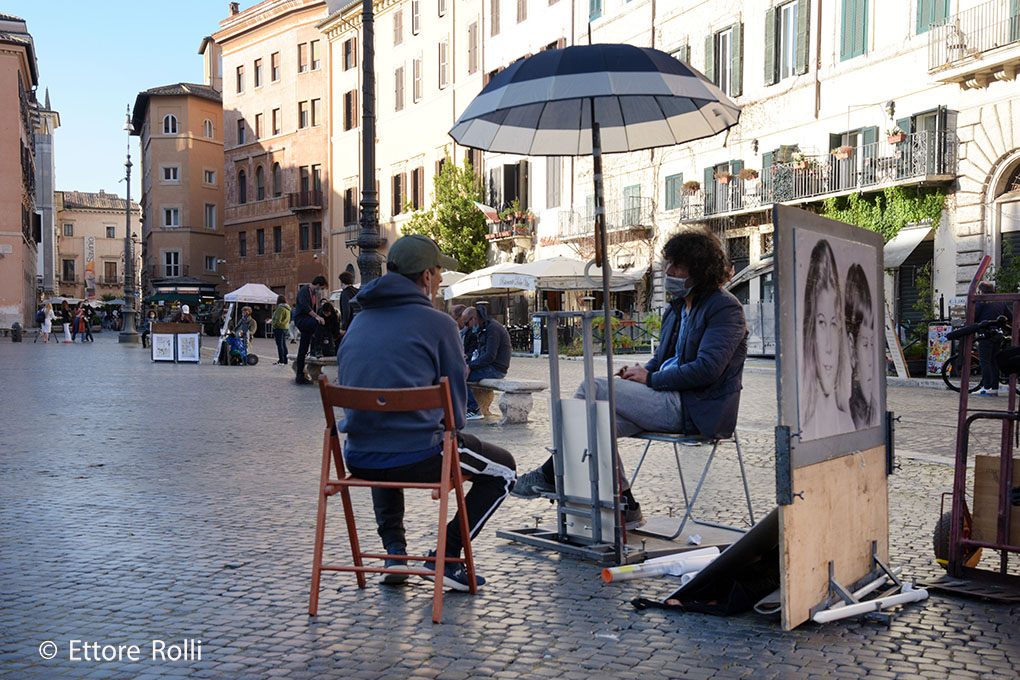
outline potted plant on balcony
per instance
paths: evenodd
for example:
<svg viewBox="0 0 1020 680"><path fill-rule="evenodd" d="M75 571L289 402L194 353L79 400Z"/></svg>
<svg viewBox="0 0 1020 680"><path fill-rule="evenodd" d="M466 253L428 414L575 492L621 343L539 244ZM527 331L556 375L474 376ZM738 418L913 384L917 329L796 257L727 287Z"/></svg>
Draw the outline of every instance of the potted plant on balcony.
<svg viewBox="0 0 1020 680"><path fill-rule="evenodd" d="M682 183L682 189L687 195L692 195L700 191L701 186L699 182L695 180L690 180Z"/></svg>
<svg viewBox="0 0 1020 680"><path fill-rule="evenodd" d="M853 147L849 145L842 145L832 149L831 153L836 159L843 160L850 158L851 154L853 150Z"/></svg>
<svg viewBox="0 0 1020 680"><path fill-rule="evenodd" d="M742 168L737 174L738 179L742 181L749 181L757 179L759 177L759 173L756 169L750 168Z"/></svg>
<svg viewBox="0 0 1020 680"><path fill-rule="evenodd" d="M808 168L808 162L807 158L803 152L798 152L792 155L792 159L793 161L792 166L794 170L803 170Z"/></svg>
<svg viewBox="0 0 1020 680"><path fill-rule="evenodd" d="M511 203L509 207L499 213L500 219L509 226L511 231L516 235L526 233L530 233L530 223L533 217L532 212L528 209L522 209L518 199L514 199Z"/></svg>
<svg viewBox="0 0 1020 680"><path fill-rule="evenodd" d="M886 131L888 144L898 144L903 142L906 137L906 133L898 127L898 126Z"/></svg>
<svg viewBox="0 0 1020 680"><path fill-rule="evenodd" d="M714 177L719 183L724 185L729 184L731 180L733 175L729 171L721 170L715 173Z"/></svg>

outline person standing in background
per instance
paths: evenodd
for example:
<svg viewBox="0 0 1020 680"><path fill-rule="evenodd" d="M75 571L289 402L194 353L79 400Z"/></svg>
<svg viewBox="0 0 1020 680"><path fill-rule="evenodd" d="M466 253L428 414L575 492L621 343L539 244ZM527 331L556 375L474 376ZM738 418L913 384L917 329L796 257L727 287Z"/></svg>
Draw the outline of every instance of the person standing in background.
<svg viewBox="0 0 1020 680"><path fill-rule="evenodd" d="M44 344L49 344L50 335L52 331L52 321L56 318L51 303L47 303L44 308L42 317L40 334L42 335Z"/></svg>
<svg viewBox="0 0 1020 680"><path fill-rule="evenodd" d="M353 273L346 271L340 274L339 279L343 286L340 296L340 333L341 337L345 334L350 324L353 317L353 311L351 305L351 301L357 294L359 290L354 284L355 279Z"/></svg>
<svg viewBox="0 0 1020 680"><path fill-rule="evenodd" d="M278 361L273 365L285 365L288 363L286 342L291 320L291 309L284 296L280 295L277 300L277 306L273 313L272 322L274 337L278 352Z"/></svg>
<svg viewBox="0 0 1020 680"><path fill-rule="evenodd" d="M61 310L61 320L63 327L64 336L63 343L73 343L73 338L70 330L73 319L72 311L66 299L62 301Z"/></svg>
<svg viewBox="0 0 1020 680"><path fill-rule="evenodd" d="M977 342L982 380L978 395L991 396L998 396L999 380L999 370L994 358L1000 347L1000 339L985 339L979 337ZM974 322L992 321L1004 316L1008 321L1012 320L1011 308L1005 301L979 302L975 305L975 315ZM995 290L995 284L989 281L981 281L978 288L980 294L993 294Z"/></svg>

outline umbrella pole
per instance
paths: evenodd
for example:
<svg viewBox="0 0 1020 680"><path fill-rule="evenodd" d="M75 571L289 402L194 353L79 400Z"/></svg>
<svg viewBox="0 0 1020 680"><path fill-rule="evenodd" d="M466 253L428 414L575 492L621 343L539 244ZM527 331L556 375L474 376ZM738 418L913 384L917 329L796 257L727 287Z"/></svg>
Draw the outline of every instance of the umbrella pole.
<svg viewBox="0 0 1020 680"><path fill-rule="evenodd" d="M593 161L596 263L602 266L604 329L604 345L607 364L607 393L609 416L610 444L613 474L612 479L613 498L615 522L614 541L617 564L623 564L624 528L621 513L621 503L620 462L617 441L617 428L615 412L615 392L611 321L610 282L611 273L608 258L605 228L600 125L596 122L594 97L590 101Z"/></svg>

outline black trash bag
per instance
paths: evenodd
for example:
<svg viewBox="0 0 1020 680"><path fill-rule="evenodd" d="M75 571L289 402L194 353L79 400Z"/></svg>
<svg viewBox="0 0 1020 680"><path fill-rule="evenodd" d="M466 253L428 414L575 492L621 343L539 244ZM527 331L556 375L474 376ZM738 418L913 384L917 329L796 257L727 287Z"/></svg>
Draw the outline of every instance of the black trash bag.
<svg viewBox="0 0 1020 680"><path fill-rule="evenodd" d="M631 602L636 609L656 608L724 616L739 614L752 609L757 602L780 587L779 552L777 547L752 564L737 572L715 580L693 592L687 592L682 588L663 600L653 600L645 598L636 598Z"/></svg>

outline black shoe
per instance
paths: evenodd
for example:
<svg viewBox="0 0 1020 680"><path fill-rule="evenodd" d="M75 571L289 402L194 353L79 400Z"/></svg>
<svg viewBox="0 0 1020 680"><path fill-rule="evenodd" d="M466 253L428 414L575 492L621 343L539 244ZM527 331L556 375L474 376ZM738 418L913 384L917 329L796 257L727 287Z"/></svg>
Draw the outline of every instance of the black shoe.
<svg viewBox="0 0 1020 680"><path fill-rule="evenodd" d="M295 383L299 385L309 385L314 383L303 376L298 375L295 380Z"/></svg>
<svg viewBox="0 0 1020 680"><path fill-rule="evenodd" d="M470 581L467 573L466 566L462 563L451 563L447 562L444 567L444 572L443 583L446 588L463 592L470 592ZM435 551L430 551L429 556L432 560L426 560L423 567L430 569L434 572L435 566L434 558L435 556ZM486 583L486 579L477 573L475 575L477 588L481 588ZM432 575L422 575L426 580L434 581L434 574Z"/></svg>
<svg viewBox="0 0 1020 680"><path fill-rule="evenodd" d="M391 573L380 573L377 579L377 583L381 585L397 585L405 582L409 579L409 574ZM408 567L407 560L389 559L385 559L385 567L390 568ZM387 548L387 553L393 555L406 555L406 549L402 547Z"/></svg>
<svg viewBox="0 0 1020 680"><path fill-rule="evenodd" d="M514 486L511 491L512 495L522 498L537 498L543 493L550 493L555 492L555 486L547 480L541 468L538 468L518 477Z"/></svg>

